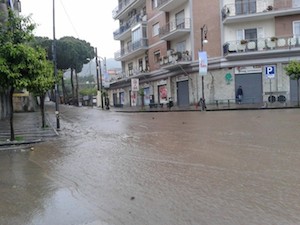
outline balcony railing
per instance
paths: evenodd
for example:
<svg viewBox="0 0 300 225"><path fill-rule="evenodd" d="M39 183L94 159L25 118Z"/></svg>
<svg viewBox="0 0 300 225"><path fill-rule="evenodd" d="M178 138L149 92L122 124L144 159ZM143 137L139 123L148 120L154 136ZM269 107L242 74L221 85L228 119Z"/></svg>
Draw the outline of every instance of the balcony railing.
<svg viewBox="0 0 300 225"><path fill-rule="evenodd" d="M184 62L188 62L192 61L191 53L187 50L182 52L175 52L168 50L169 54L160 58L160 65L163 66L164 66L177 63Z"/></svg>
<svg viewBox="0 0 300 225"><path fill-rule="evenodd" d="M166 11L171 11L175 9L179 9L177 8L181 6L185 3L189 1L187 0L157 0L157 7L159 10Z"/></svg>
<svg viewBox="0 0 300 225"><path fill-rule="evenodd" d="M147 20L145 15L137 14L127 21L126 22L124 25L120 26L120 28L116 30L113 34L114 34L114 38L116 39L122 35L124 33L130 30L130 28L131 28L137 24L143 21L147 22L145 21Z"/></svg>
<svg viewBox="0 0 300 225"><path fill-rule="evenodd" d="M134 42L127 46L123 48L119 51L115 53L115 58L117 59L123 57L136 51L140 49L143 49L148 48L148 39L144 38L143 38L138 41Z"/></svg>
<svg viewBox="0 0 300 225"><path fill-rule="evenodd" d="M171 0L158 0L157 2L157 6L158 8L163 5L167 3L173 1Z"/></svg>
<svg viewBox="0 0 300 225"><path fill-rule="evenodd" d="M159 36L162 37L167 35L178 30L189 29L191 28L191 22L190 18L183 18L185 19L178 20L174 20L168 23L164 26L162 26L159 30Z"/></svg>
<svg viewBox="0 0 300 225"><path fill-rule="evenodd" d="M280 50L289 50L295 48L300 48L300 37L293 37L289 36L291 37L272 37L261 39L249 40L231 41L227 42L223 45L224 55L232 55L238 53L253 53L257 52L257 53L269 51Z"/></svg>
<svg viewBox="0 0 300 225"><path fill-rule="evenodd" d="M249 0L247 1L239 2L231 4L225 4L222 9L221 12L223 20L227 18L228 17L234 16L245 15L261 13L265 12L282 11L300 8L300 4L295 1L291 0Z"/></svg>
<svg viewBox="0 0 300 225"><path fill-rule="evenodd" d="M132 3L136 1L139 1L137 0L124 0L118 3L120 4L113 10L112 14L113 18L116 18L118 14L119 14L123 11Z"/></svg>

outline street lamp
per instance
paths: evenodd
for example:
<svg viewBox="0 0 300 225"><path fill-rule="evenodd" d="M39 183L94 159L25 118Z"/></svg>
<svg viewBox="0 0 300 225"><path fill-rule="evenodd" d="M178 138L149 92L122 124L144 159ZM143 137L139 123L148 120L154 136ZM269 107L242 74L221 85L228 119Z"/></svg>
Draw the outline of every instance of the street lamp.
<svg viewBox="0 0 300 225"><path fill-rule="evenodd" d="M203 52L204 44L207 44L208 42L207 37L208 29L206 24L205 24L200 28L201 32L201 52ZM202 110L205 110L206 108L204 92L204 75L202 75L202 102L201 107L202 105Z"/></svg>
<svg viewBox="0 0 300 225"><path fill-rule="evenodd" d="M53 46L52 44L53 52L53 62L54 66L55 84L55 109L56 119L57 129L60 129L59 109L59 93L57 81L57 66L56 49L56 45L55 28L55 0L53 0Z"/></svg>

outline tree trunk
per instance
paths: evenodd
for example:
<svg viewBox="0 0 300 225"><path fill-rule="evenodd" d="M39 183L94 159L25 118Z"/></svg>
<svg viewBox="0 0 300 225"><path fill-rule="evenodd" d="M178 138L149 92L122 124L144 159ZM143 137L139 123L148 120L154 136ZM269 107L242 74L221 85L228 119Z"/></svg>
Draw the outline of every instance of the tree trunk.
<svg viewBox="0 0 300 225"><path fill-rule="evenodd" d="M71 67L71 82L72 96L72 105L74 105L75 101L74 85L73 77L73 73L74 71Z"/></svg>
<svg viewBox="0 0 300 225"><path fill-rule="evenodd" d="M300 106L299 95L299 79L297 79L297 102L298 108Z"/></svg>
<svg viewBox="0 0 300 225"><path fill-rule="evenodd" d="M45 128L46 127L45 118L45 93L44 93L40 95L40 108L42 119L42 128Z"/></svg>
<svg viewBox="0 0 300 225"><path fill-rule="evenodd" d="M15 140L14 128L13 123L13 112L14 114L13 99L14 87L10 87L9 94L9 106L10 110L9 114L10 126L10 140L13 141Z"/></svg>

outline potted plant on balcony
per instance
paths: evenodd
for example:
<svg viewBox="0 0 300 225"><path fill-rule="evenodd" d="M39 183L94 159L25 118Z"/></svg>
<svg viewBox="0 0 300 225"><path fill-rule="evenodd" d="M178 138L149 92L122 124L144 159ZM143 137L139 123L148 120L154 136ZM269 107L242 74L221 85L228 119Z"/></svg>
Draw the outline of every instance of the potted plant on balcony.
<svg viewBox="0 0 300 225"><path fill-rule="evenodd" d="M182 58L182 52L175 52L174 54L177 59L177 60L181 60Z"/></svg>
<svg viewBox="0 0 300 225"><path fill-rule="evenodd" d="M274 36L269 39L274 42L278 40L278 38Z"/></svg>
<svg viewBox="0 0 300 225"><path fill-rule="evenodd" d="M242 44L243 45L248 43L248 41L243 39L241 41L240 39L240 44Z"/></svg>

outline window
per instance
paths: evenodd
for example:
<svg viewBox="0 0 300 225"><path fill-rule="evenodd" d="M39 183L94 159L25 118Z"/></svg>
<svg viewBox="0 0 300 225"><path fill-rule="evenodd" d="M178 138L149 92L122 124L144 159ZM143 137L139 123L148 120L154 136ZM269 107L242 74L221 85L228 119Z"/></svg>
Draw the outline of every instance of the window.
<svg viewBox="0 0 300 225"><path fill-rule="evenodd" d="M128 70L129 76L132 76L133 74L133 63L132 62L128 64Z"/></svg>
<svg viewBox="0 0 300 225"><path fill-rule="evenodd" d="M139 60L138 58L139 71L142 72L144 71L143 66L143 60L141 57Z"/></svg>
<svg viewBox="0 0 300 225"><path fill-rule="evenodd" d="M156 51L155 53L154 51L154 61L155 63L159 63L160 61L160 51Z"/></svg>
<svg viewBox="0 0 300 225"><path fill-rule="evenodd" d="M179 52L184 52L186 49L186 42L184 41L182 42L180 42L176 44L176 51Z"/></svg>
<svg viewBox="0 0 300 225"><path fill-rule="evenodd" d="M152 0L152 9L157 8L158 4L158 0Z"/></svg>
<svg viewBox="0 0 300 225"><path fill-rule="evenodd" d="M159 23L157 23L153 25L152 28L152 35L153 37L159 35L159 30L160 26L159 28Z"/></svg>
<svg viewBox="0 0 300 225"><path fill-rule="evenodd" d="M293 24L293 36L296 37L300 37L300 21L294 21Z"/></svg>
<svg viewBox="0 0 300 225"><path fill-rule="evenodd" d="M237 40L244 40L244 39L248 40L252 40L254 41L258 39L259 28L253 28L251 29L243 29L237 30Z"/></svg>
<svg viewBox="0 0 300 225"><path fill-rule="evenodd" d="M175 15L176 21L176 27L177 29L181 29L185 28L185 19L184 10L181 11Z"/></svg>
<svg viewBox="0 0 300 225"><path fill-rule="evenodd" d="M256 13L256 1L254 0L236 0L235 3L236 11L236 15L240 15L247 14Z"/></svg>
<svg viewBox="0 0 300 225"><path fill-rule="evenodd" d="M136 28L138 29L132 30L132 42L134 43L141 40L142 36L141 31L141 27Z"/></svg>
<svg viewBox="0 0 300 225"><path fill-rule="evenodd" d="M131 52L132 50L132 41L128 41L127 44L127 52Z"/></svg>
<svg viewBox="0 0 300 225"><path fill-rule="evenodd" d="M300 7L300 0L293 0L293 7Z"/></svg>

